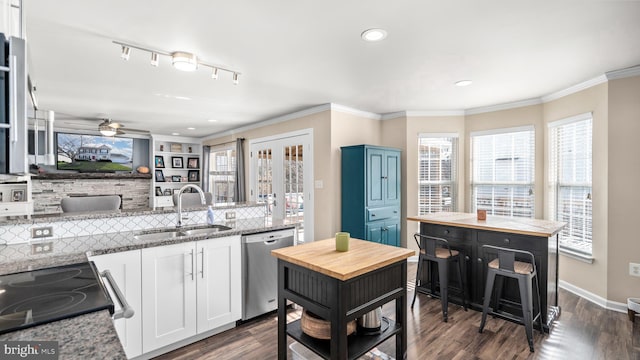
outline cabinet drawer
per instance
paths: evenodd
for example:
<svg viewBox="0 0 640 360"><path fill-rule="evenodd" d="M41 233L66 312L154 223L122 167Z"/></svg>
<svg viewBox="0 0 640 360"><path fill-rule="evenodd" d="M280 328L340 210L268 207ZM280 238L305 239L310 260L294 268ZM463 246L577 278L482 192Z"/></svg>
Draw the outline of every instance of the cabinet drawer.
<svg viewBox="0 0 640 360"><path fill-rule="evenodd" d="M471 230L462 228L452 227L440 225L422 224L422 233L431 236L454 240L469 241L471 240Z"/></svg>
<svg viewBox="0 0 640 360"><path fill-rule="evenodd" d="M395 206L389 207L371 208L367 209L367 221L374 221L394 217L399 217L400 215L399 207Z"/></svg>
<svg viewBox="0 0 640 360"><path fill-rule="evenodd" d="M530 251L535 251L544 248L547 243L547 238L536 237L532 236L508 234L506 233L482 231L478 231L478 242L479 246L486 245L490 245L509 248Z"/></svg>

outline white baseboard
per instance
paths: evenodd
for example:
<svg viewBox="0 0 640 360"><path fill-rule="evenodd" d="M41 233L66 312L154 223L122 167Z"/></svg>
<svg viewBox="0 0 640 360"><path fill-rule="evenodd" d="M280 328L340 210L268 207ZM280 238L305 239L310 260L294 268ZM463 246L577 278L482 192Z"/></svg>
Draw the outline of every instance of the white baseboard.
<svg viewBox="0 0 640 360"><path fill-rule="evenodd" d="M614 301L608 300L600 296L585 290L567 282L560 279L558 286L572 293L596 304L606 309L612 310L618 312L627 313L627 304Z"/></svg>

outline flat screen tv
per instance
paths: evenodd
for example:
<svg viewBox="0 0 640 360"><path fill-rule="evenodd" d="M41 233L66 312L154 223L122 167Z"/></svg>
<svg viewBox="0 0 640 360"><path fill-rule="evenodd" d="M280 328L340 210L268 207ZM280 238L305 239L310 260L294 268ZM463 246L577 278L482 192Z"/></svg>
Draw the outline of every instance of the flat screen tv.
<svg viewBox="0 0 640 360"><path fill-rule="evenodd" d="M56 134L57 156L57 168L60 170L75 170L81 172L103 172L132 171L133 147L133 138L111 137L57 132Z"/></svg>

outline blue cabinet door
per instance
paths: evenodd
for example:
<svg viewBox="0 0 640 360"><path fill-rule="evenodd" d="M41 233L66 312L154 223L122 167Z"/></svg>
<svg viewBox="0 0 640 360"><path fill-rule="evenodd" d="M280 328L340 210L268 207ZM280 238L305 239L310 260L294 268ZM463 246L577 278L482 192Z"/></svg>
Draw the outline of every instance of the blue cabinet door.
<svg viewBox="0 0 640 360"><path fill-rule="evenodd" d="M384 227L383 236L383 243L387 245L400 246L400 229L399 222L386 222Z"/></svg>
<svg viewBox="0 0 640 360"><path fill-rule="evenodd" d="M379 243L383 243L383 230L384 222L371 222L366 225L367 231L367 236L366 240Z"/></svg>
<svg viewBox="0 0 640 360"><path fill-rule="evenodd" d="M367 196L367 207L383 206L385 202L384 196L385 196L384 180L385 168L385 150L375 149L366 149L367 172L366 176Z"/></svg>
<svg viewBox="0 0 640 360"><path fill-rule="evenodd" d="M384 160L385 164L384 169L385 171L383 175L384 201L385 205L400 205L400 167L401 165L400 152L396 151L386 151L384 155Z"/></svg>

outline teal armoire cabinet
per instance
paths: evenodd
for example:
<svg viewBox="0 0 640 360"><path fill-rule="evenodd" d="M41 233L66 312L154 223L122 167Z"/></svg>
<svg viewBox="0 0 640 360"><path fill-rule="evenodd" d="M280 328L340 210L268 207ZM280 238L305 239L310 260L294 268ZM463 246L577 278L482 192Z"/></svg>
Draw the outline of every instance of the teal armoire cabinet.
<svg viewBox="0 0 640 360"><path fill-rule="evenodd" d="M342 174L341 189L341 223L342 231L349 232L351 237L363 239L389 245L400 246L401 182L401 150L391 148L367 145L341 147L341 153L342 162L341 167Z"/></svg>

